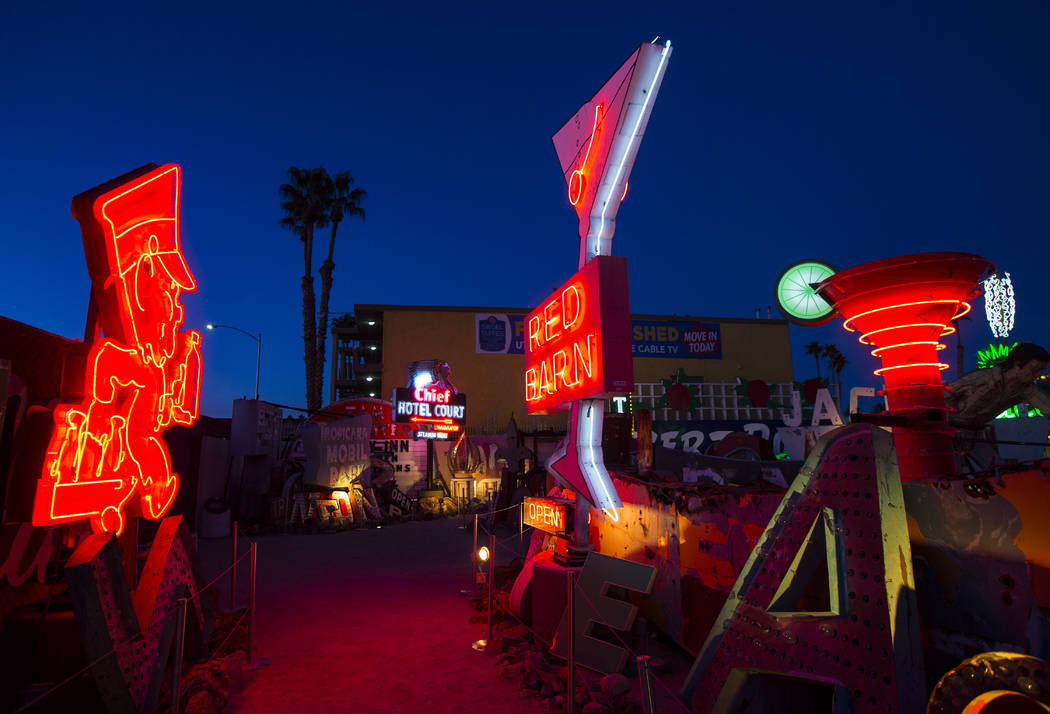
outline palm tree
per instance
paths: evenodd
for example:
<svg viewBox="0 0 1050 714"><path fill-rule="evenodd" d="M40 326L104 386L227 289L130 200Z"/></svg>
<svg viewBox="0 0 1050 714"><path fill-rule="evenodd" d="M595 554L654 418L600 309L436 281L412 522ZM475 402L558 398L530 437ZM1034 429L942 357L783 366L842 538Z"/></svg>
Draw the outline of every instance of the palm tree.
<svg viewBox="0 0 1050 714"><path fill-rule="evenodd" d="M832 362L836 354L841 354L835 345L831 344L826 344L821 346L821 356L828 362L830 384L834 385L834 370L832 366Z"/></svg>
<svg viewBox="0 0 1050 714"><path fill-rule="evenodd" d="M332 275L335 265L333 261L334 248L338 226L344 218L358 216L364 221L365 213L359 204L368 194L363 188L351 188L354 181L349 171L339 173L330 178L328 216L331 223L331 230L327 256L319 269L321 280L321 289L320 306L317 324L317 345L315 355L315 368L314 377L318 399L323 391L324 371L326 356L326 341L328 325L328 313L329 299L333 281Z"/></svg>
<svg viewBox="0 0 1050 714"><path fill-rule="evenodd" d="M836 388L834 392L836 396L836 403L841 410L840 404L841 394L841 373L847 363L846 358L834 344L828 344L823 346L822 351L823 355L827 361L830 375L832 378L832 383Z"/></svg>
<svg viewBox="0 0 1050 714"><path fill-rule="evenodd" d="M320 410L320 389L315 388L316 348L315 298L312 273L312 247L314 228L324 228L329 222L328 208L331 198L332 182L325 169L303 169L292 166L286 171L290 182L280 185L281 208L286 213L279 221L280 225L298 234L303 243L304 255L304 272L301 282L303 294L303 331L306 395L307 409Z"/></svg>
<svg viewBox="0 0 1050 714"><path fill-rule="evenodd" d="M816 341L814 341L805 345L805 350L807 354L814 356L816 362L817 372L817 378L820 379L820 358L822 351L822 346Z"/></svg>
<svg viewBox="0 0 1050 714"><path fill-rule="evenodd" d="M841 389L841 374L848 362L844 355L837 351L837 352L829 366L835 371L836 377L836 382Z"/></svg>

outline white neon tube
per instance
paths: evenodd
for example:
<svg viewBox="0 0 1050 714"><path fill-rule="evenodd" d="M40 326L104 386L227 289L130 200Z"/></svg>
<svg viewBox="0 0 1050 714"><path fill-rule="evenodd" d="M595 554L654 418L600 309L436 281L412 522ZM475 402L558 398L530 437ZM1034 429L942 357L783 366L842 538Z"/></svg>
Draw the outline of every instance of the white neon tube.
<svg viewBox="0 0 1050 714"><path fill-rule="evenodd" d="M672 49L668 40L661 52L657 66L643 94L640 110L629 133L621 132L615 137L609 154L618 162L610 180L604 177L602 185L605 189L605 200L601 202L597 217L592 208L591 224L586 241L587 248L580 258L580 267L594 256L611 254L611 241L615 228L614 217L624 191L621 182L632 166L640 143L640 135L651 113L654 98L665 73L667 63ZM647 59L644 46L638 64ZM628 99L627 109L638 104Z"/></svg>

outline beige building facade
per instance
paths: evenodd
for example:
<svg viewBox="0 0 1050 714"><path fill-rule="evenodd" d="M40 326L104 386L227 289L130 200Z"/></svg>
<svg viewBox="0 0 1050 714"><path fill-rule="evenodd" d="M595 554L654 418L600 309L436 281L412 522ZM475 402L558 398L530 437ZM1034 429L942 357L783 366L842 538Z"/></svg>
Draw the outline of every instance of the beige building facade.
<svg viewBox="0 0 1050 714"><path fill-rule="evenodd" d="M381 305L361 304L354 307L358 328L351 339L333 340L353 347L340 357L338 344L333 344L333 397L372 395L389 400L395 387L406 386L408 364L416 360L438 359L448 362L456 388L467 396L467 424L469 433L501 432L513 414L520 429L564 429L565 412L544 416L527 416L524 397L524 321L528 308ZM791 383L793 374L788 325L785 320L632 314L635 385L653 385L681 372L692 380L721 383L760 379L770 383Z"/></svg>

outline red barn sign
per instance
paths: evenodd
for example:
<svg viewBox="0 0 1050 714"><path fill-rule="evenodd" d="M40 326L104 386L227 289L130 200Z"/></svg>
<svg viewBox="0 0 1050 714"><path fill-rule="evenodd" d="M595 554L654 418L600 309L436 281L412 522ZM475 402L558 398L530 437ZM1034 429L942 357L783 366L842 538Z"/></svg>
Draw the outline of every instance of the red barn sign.
<svg viewBox="0 0 1050 714"><path fill-rule="evenodd" d="M633 391L633 372L627 282L626 258L599 255L590 261L526 318L525 396L528 414L545 413L567 407L570 402L581 399L604 398Z"/></svg>

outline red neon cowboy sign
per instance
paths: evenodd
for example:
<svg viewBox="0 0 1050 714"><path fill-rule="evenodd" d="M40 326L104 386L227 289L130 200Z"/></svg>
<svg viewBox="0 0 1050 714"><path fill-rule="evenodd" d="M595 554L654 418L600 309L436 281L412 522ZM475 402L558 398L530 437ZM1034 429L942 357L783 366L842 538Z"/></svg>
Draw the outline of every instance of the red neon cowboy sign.
<svg viewBox="0 0 1050 714"><path fill-rule="evenodd" d="M197 287L181 252L179 226L180 166L169 164L162 166L149 165L76 196L73 202L74 217L80 222L88 270L91 277L93 309L97 309L96 335L87 360L82 401L74 404L60 404L53 415L55 423L34 500L33 525L51 525L89 519L95 532L122 532L127 508L136 508L145 516L157 520L169 510L177 492L179 482L161 434L172 424L191 425L198 418L201 363L199 331L179 331L185 317L179 294ZM106 337L97 337L98 326Z"/></svg>

